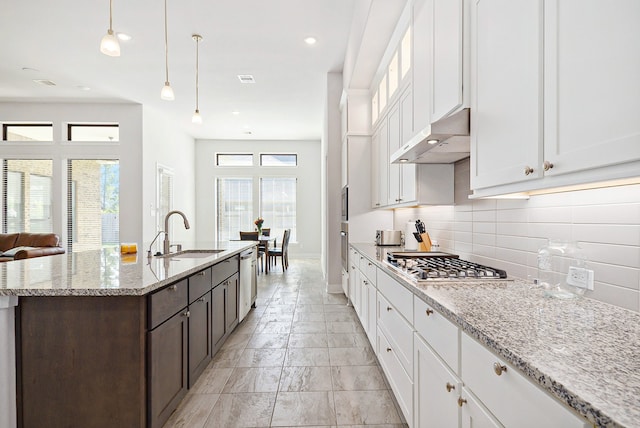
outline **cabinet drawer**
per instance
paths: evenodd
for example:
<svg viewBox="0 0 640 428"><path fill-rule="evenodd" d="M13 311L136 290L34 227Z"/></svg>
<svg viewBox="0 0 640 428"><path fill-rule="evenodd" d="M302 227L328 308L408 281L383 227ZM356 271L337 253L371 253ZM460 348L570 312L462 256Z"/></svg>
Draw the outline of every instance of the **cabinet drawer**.
<svg viewBox="0 0 640 428"><path fill-rule="evenodd" d="M412 378L413 368L413 326L406 321L394 306L382 295L378 292L378 325L386 335L396 356L403 366L410 378Z"/></svg>
<svg viewBox="0 0 640 428"><path fill-rule="evenodd" d="M220 283L234 274L238 272L239 268L239 256L234 256L218 263L212 266L212 286Z"/></svg>
<svg viewBox="0 0 640 428"><path fill-rule="evenodd" d="M377 277L377 288L394 307L408 320L413 320L413 294L397 281L387 274L382 271L380 271Z"/></svg>
<svg viewBox="0 0 640 428"><path fill-rule="evenodd" d="M447 319L441 314L419 298L414 295L414 326L419 334L456 374L460 374L459 359L459 351L460 331L458 327Z"/></svg>
<svg viewBox="0 0 640 428"><path fill-rule="evenodd" d="M207 292L212 288L212 277L211 268L208 268L193 275L188 278L189 298L189 303L193 302Z"/></svg>
<svg viewBox="0 0 640 428"><path fill-rule="evenodd" d="M405 371L393 350L391 345L382 330L378 328L377 333L378 354L380 363L385 373L406 420L413 421L413 383L409 376Z"/></svg>
<svg viewBox="0 0 640 428"><path fill-rule="evenodd" d="M377 281L377 267L373 262L366 258L361 261L360 269L364 275L368 278L369 282L375 286Z"/></svg>
<svg viewBox="0 0 640 428"><path fill-rule="evenodd" d="M462 352L461 357L463 378L466 386L475 394L502 424L506 426L531 427L548 427L553 428L586 427L586 420L576 415L569 409L528 380L514 368L506 363L468 335L462 333ZM501 366L503 371L498 374Z"/></svg>
<svg viewBox="0 0 640 428"><path fill-rule="evenodd" d="M149 295L148 299L149 311L148 309L149 317L148 322L150 330L154 328L187 306L188 302L188 288L187 284L188 280L185 279Z"/></svg>

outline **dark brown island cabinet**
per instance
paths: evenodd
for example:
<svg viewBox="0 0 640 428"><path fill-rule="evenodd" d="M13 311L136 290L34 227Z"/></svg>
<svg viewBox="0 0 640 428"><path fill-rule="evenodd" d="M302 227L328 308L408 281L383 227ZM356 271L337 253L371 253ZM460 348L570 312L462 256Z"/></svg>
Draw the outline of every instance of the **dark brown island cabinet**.
<svg viewBox="0 0 640 428"><path fill-rule="evenodd" d="M239 256L232 256L190 276L144 296L79 296L21 297L16 313L17 388L18 426L22 428L97 427L157 428L163 425L238 323L239 291Z"/></svg>

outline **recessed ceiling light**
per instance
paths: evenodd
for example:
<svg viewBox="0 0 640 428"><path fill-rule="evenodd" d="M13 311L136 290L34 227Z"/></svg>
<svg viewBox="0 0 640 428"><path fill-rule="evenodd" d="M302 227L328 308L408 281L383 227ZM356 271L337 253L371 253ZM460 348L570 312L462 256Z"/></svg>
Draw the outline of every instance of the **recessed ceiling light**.
<svg viewBox="0 0 640 428"><path fill-rule="evenodd" d="M130 41L132 38L132 36L128 35L130 34L120 32L116 33L117 38L122 41Z"/></svg>
<svg viewBox="0 0 640 428"><path fill-rule="evenodd" d="M239 75L237 76L241 83L255 83L255 80L253 76L248 74L246 75Z"/></svg>
<svg viewBox="0 0 640 428"><path fill-rule="evenodd" d="M431 139L426 141L428 142L426 143L433 145L439 143L439 140L435 139Z"/></svg>
<svg viewBox="0 0 640 428"><path fill-rule="evenodd" d="M310 36L304 39L305 43L307 43L309 45L314 45L317 41L318 40L314 37Z"/></svg>
<svg viewBox="0 0 640 428"><path fill-rule="evenodd" d="M55 85L57 84L52 81L45 79L33 79L34 82L42 85L49 86L57 86Z"/></svg>

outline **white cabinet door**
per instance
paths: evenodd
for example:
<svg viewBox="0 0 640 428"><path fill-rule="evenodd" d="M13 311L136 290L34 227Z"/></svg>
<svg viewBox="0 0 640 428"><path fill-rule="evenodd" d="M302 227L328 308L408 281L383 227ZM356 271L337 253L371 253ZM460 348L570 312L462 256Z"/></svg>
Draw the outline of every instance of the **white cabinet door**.
<svg viewBox="0 0 640 428"><path fill-rule="evenodd" d="M368 299L368 310L367 308L369 330L367 332L368 337L371 344L375 350L377 327L377 307L378 309L377 300L377 293L374 283L373 285L370 281L367 287L368 289L367 297Z"/></svg>
<svg viewBox="0 0 640 428"><path fill-rule="evenodd" d="M360 312L359 311L360 322L366 333L368 333L370 329L368 311L369 313L369 287L370 283L366 276L361 272L360 279L360 300L359 304Z"/></svg>
<svg viewBox="0 0 640 428"><path fill-rule="evenodd" d="M636 0L619 0L606 2L599 0L546 0L545 5L545 106L544 160L554 165L544 175L553 175L633 161L640 159L640 24L640 2Z"/></svg>
<svg viewBox="0 0 640 428"><path fill-rule="evenodd" d="M387 205L389 190L389 165L388 142L388 127L386 122L386 118L383 118L380 126L378 130L379 135L378 154L378 177L374 177L374 179L378 180L378 199L381 207Z"/></svg>
<svg viewBox="0 0 640 428"><path fill-rule="evenodd" d="M459 428L460 408L457 401L462 383L439 359L429 347L418 335L414 333L414 427L419 428Z"/></svg>
<svg viewBox="0 0 640 428"><path fill-rule="evenodd" d="M543 0L473 0L471 15L472 94L471 107L474 119L471 123L471 188L476 189L541 177L542 135L542 110Z"/></svg>
<svg viewBox="0 0 640 428"><path fill-rule="evenodd" d="M379 129L371 136L371 174L370 178L371 186L371 208L377 208L381 206L380 193L380 167L379 163L380 149L380 138Z"/></svg>
<svg viewBox="0 0 640 428"><path fill-rule="evenodd" d="M401 144L406 143L413 135L413 125L414 121L413 110L413 98L412 87L410 84L404 91L399 99L400 109L401 125L400 130ZM416 185L416 164L400 164L400 189L398 202L402 204L417 200Z"/></svg>
<svg viewBox="0 0 640 428"><path fill-rule="evenodd" d="M358 269L353 262L349 267L350 268L349 275L349 293L348 297L355 310L356 308L356 296L359 280L360 273Z"/></svg>
<svg viewBox="0 0 640 428"><path fill-rule="evenodd" d="M416 0L413 4L413 34L412 43L413 63L412 61L413 71L412 89L413 97L413 135L429 125L431 117L430 111L431 97L431 67L432 45L431 19L432 7L431 0Z"/></svg>
<svg viewBox="0 0 640 428"><path fill-rule="evenodd" d="M463 27L463 0L429 0L433 3L432 24L433 53L431 78L432 82L432 89L431 123L441 119L461 107L463 103L463 38L464 34Z"/></svg>
<svg viewBox="0 0 640 428"><path fill-rule="evenodd" d="M388 151L389 155L400 149L401 127L401 121L399 104L397 103L390 108L388 116ZM392 205L400 203L400 164L389 164L389 158L387 158L389 185L387 205Z"/></svg>
<svg viewBox="0 0 640 428"><path fill-rule="evenodd" d="M462 406L461 407L461 428L501 428L503 427L464 386L460 398Z"/></svg>

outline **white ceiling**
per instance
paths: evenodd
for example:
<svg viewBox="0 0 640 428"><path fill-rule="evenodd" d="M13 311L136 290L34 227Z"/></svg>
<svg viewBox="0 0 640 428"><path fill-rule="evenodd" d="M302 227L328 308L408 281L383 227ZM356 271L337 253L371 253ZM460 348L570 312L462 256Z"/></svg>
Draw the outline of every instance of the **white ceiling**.
<svg viewBox="0 0 640 428"><path fill-rule="evenodd" d="M99 43L108 28L109 0L6 0L0 17L0 101L135 102L164 113L196 138L219 139L319 139L321 135L327 71L341 71L353 13L355 0L168 0L169 56L169 79L176 95L175 101L160 100L160 90L165 82L163 0L114 0L113 31L127 33L134 38L128 42L121 42L121 57L115 58L100 54ZM191 116L195 107L195 43L191 37L194 32L203 36L200 46L200 110L204 121L202 125L191 124ZM240 84L237 74L252 74L256 84ZM55 82L57 86L45 86L34 83L32 79L47 79ZM319 40L315 46L305 45L303 38L313 36Z"/></svg>

